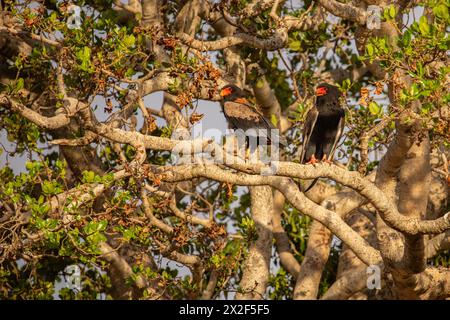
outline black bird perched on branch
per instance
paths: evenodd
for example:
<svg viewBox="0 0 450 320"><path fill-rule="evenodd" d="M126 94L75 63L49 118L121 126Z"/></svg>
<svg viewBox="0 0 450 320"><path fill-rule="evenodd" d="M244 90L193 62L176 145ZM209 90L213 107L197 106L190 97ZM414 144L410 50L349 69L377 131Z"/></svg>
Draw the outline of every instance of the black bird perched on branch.
<svg viewBox="0 0 450 320"><path fill-rule="evenodd" d="M303 130L303 138L302 151L300 159L300 163L314 164L320 161L331 163L338 143L343 133L345 121L345 113L339 102L340 92L338 88L329 84L323 83L318 85L315 92L316 98L314 106L307 114ZM304 192L312 188L318 179L315 179L309 187Z"/></svg>
<svg viewBox="0 0 450 320"><path fill-rule="evenodd" d="M267 145L269 145L275 136L272 129L276 129L270 121L264 117L262 113L248 100L244 91L235 85L226 85L221 89L220 94L222 98L221 104L225 117L233 129L240 129L245 132L250 129L254 130L255 133L250 133L250 136L254 134L258 135L258 141L262 138L267 139ZM276 135L280 144L285 146L286 142L285 138L278 135Z"/></svg>

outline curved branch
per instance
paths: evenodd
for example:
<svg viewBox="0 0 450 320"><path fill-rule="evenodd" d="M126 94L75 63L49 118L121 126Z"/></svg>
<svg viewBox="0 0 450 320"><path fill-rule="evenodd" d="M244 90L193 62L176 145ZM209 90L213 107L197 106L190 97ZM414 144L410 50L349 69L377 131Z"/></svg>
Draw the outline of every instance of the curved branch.
<svg viewBox="0 0 450 320"><path fill-rule="evenodd" d="M342 18L348 20L356 22L362 25L365 25L367 21L367 12L362 9L354 6L350 4L343 3L333 0L318 0L321 6L334 15Z"/></svg>
<svg viewBox="0 0 450 320"><path fill-rule="evenodd" d="M294 299L305 300L316 299L319 291L319 286L323 271L330 253L330 243L332 239L332 234L330 230L323 225L314 220L310 229L310 234L307 245L307 249L301 267L301 271L297 278L294 293ZM344 221L346 216L355 209L364 204L365 199L359 195L354 190L349 191L343 191L335 194L321 202L321 206L333 211L340 215Z"/></svg>
<svg viewBox="0 0 450 320"><path fill-rule="evenodd" d="M213 221L208 219L204 219L197 217L193 215L189 215L185 213L177 207L175 196L170 202L169 207L176 216L185 221L195 224L197 224L201 225L206 228L210 228L213 224Z"/></svg>
<svg viewBox="0 0 450 320"><path fill-rule="evenodd" d="M369 201L376 209L382 218L390 226L399 231L409 234L417 234L440 233L450 228L450 212L435 220L422 220L415 218L409 218L404 216L399 213L394 203L380 190L372 183L360 175L356 172L346 170L333 165L321 164L315 166L314 170L309 170L311 166L305 166L289 162L280 162L276 164L278 166L277 175L293 177L304 179L313 179L317 177L324 177L332 179L355 190L360 194L369 200Z"/></svg>
<svg viewBox="0 0 450 320"><path fill-rule="evenodd" d="M346 300L350 297L355 293L365 288L367 284L367 268L364 266L346 273L336 280L323 296L320 300Z"/></svg>
<svg viewBox="0 0 450 320"><path fill-rule="evenodd" d="M425 254L426 258L430 258L436 255L439 251L444 250L450 250L450 230L447 230L446 232L436 236L432 238L426 243L425 250Z"/></svg>
<svg viewBox="0 0 450 320"><path fill-rule="evenodd" d="M50 117L43 116L37 112L17 102L13 99L4 94L0 96L0 104L11 109L13 111L20 113L23 117L37 125L43 128L48 129L57 129L66 126L70 123L70 116L75 114L82 106L81 104L77 104L74 109L68 111L70 112L64 112L64 108L60 110L62 111L54 116Z"/></svg>
<svg viewBox="0 0 450 320"><path fill-rule="evenodd" d="M292 205L302 212L325 225L338 237L343 241L348 244L359 258L367 264L377 264L381 262L381 257L378 251L372 247L353 230L335 213L317 205L306 197L303 193L299 192L297 185L291 179L282 177L270 176L259 176L240 173L233 173L227 170L224 170L215 165L182 165L166 167L149 166L149 171L162 176L161 181L176 182L190 180L194 178L203 177L218 181L250 186L269 185L279 190Z"/></svg>
<svg viewBox="0 0 450 320"><path fill-rule="evenodd" d="M185 33L178 33L177 36L183 43L199 51L213 51L220 50L237 45L242 44L255 48L263 49L273 51L285 47L288 39L287 28L283 27L276 30L272 36L266 39L261 38L244 33L238 33L232 36L224 37L218 40L210 41L204 41L198 40Z"/></svg>

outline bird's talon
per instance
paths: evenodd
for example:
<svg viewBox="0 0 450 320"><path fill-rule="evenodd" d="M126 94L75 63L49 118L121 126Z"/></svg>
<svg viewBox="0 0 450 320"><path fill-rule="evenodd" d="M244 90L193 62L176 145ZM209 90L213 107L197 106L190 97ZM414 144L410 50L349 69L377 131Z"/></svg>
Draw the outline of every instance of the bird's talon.
<svg viewBox="0 0 450 320"><path fill-rule="evenodd" d="M314 155L312 155L310 159L306 164L312 164L314 167L317 162L318 164L318 162Z"/></svg>
<svg viewBox="0 0 450 320"><path fill-rule="evenodd" d="M331 165L332 163L332 161L328 159L326 154L324 154L321 160L321 161Z"/></svg>

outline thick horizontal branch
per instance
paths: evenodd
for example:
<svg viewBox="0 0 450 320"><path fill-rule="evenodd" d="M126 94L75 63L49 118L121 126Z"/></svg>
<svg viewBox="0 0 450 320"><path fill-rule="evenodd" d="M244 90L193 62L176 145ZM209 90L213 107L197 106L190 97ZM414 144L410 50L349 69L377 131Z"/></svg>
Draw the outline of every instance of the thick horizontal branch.
<svg viewBox="0 0 450 320"><path fill-rule="evenodd" d="M244 33L238 33L232 36L224 37L218 40L210 41L206 41L198 40L185 33L180 33L176 35L183 43L199 51L215 51L242 44L255 48L270 50L276 50L285 47L288 39L287 28L283 27L276 30L272 36L265 39L254 36Z"/></svg>
<svg viewBox="0 0 450 320"><path fill-rule="evenodd" d="M373 205L380 215L390 226L399 231L409 234L421 234L440 233L450 228L450 212L435 220L422 220L405 217L399 213L394 203L380 190L371 182L363 177L357 172L344 169L337 166L321 163L314 166L308 165L302 165L291 162L271 162L272 166L276 168L276 175L304 179L314 179L320 177L324 177L329 178L353 189L366 198ZM231 166L235 169L246 172L250 172L260 174L264 165L258 165L236 164Z"/></svg>
<svg viewBox="0 0 450 320"><path fill-rule="evenodd" d="M81 106L76 105L74 110L69 110L61 109L60 113L56 114L57 115L51 117L47 117L43 116L37 112L17 102L13 99L4 94L0 96L0 103L1 105L11 109L13 111L20 113L23 117L32 122L40 127L47 129L57 129L66 126L70 123L70 116L74 114L78 111L76 108Z"/></svg>
<svg viewBox="0 0 450 320"><path fill-rule="evenodd" d="M84 146L89 144L95 140L97 136L96 134L91 131L87 130L84 136L80 138L72 139L68 139L64 138L60 139L56 139L49 142L52 144L58 145L75 146Z"/></svg>
<svg viewBox="0 0 450 320"><path fill-rule="evenodd" d="M257 36L246 33L237 33L233 35L226 36L217 40L211 41L207 41L199 40L185 33L178 33L177 36L182 42L188 46L200 51L211 51L222 50L234 46L243 44L250 47L268 50L271 51L280 49L286 47L288 43L288 32L291 30L306 30L310 29L314 26L319 24L316 15L306 15L298 17L287 15L278 20L279 27L276 29L272 35L266 38L261 38Z"/></svg>
<svg viewBox="0 0 450 320"><path fill-rule="evenodd" d="M274 165L278 167L277 175L296 177L302 179L313 179L319 177L324 177L332 179L355 190L367 199L375 208L383 219L390 226L399 231L409 234L419 234L440 233L450 228L450 212L438 219L434 220L422 220L406 217L400 214L396 208L395 204L380 190L374 184L363 177L359 173L352 171L348 171L339 167L322 164L316 165L313 169L312 167L289 162L280 162Z"/></svg>
<svg viewBox="0 0 450 320"><path fill-rule="evenodd" d="M350 4L343 3L333 0L318 0L319 4L328 11L334 15L341 18L352 21L356 22L362 25L366 24L367 20L367 12L360 8L354 6Z"/></svg>
<svg viewBox="0 0 450 320"><path fill-rule="evenodd" d="M234 173L228 170L224 170L215 165L182 165L178 166L168 166L164 167L152 166L148 170L160 176L162 181L171 182L177 182L202 177L218 181L248 186L269 185L279 190L292 205L302 212L310 216L325 225L335 234L350 247L361 260L368 264L375 264L380 263L381 257L378 251L373 248L343 221L337 214L322 207L309 200L304 194L299 191L295 183L289 178L270 176L260 176L241 173Z"/></svg>

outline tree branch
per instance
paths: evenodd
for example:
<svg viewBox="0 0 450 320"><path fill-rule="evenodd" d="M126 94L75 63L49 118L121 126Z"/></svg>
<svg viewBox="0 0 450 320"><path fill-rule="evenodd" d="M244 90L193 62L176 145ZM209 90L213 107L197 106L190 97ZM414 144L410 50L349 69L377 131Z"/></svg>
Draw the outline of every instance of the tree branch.
<svg viewBox="0 0 450 320"><path fill-rule="evenodd" d="M273 197L271 188L267 186L250 186L251 206L251 214L256 227L256 234L257 238L254 242L250 244L249 251L242 268L243 272L242 278L240 284L240 290L236 295L236 300L258 300L264 298L265 293L269 279L270 269L270 261L272 245L272 224L273 202Z"/></svg>
<svg viewBox="0 0 450 320"><path fill-rule="evenodd" d="M342 18L348 20L356 22L362 25L365 25L367 21L367 15L366 11L362 9L349 4L342 3L334 0L318 0L318 3L328 11L334 15Z"/></svg>

